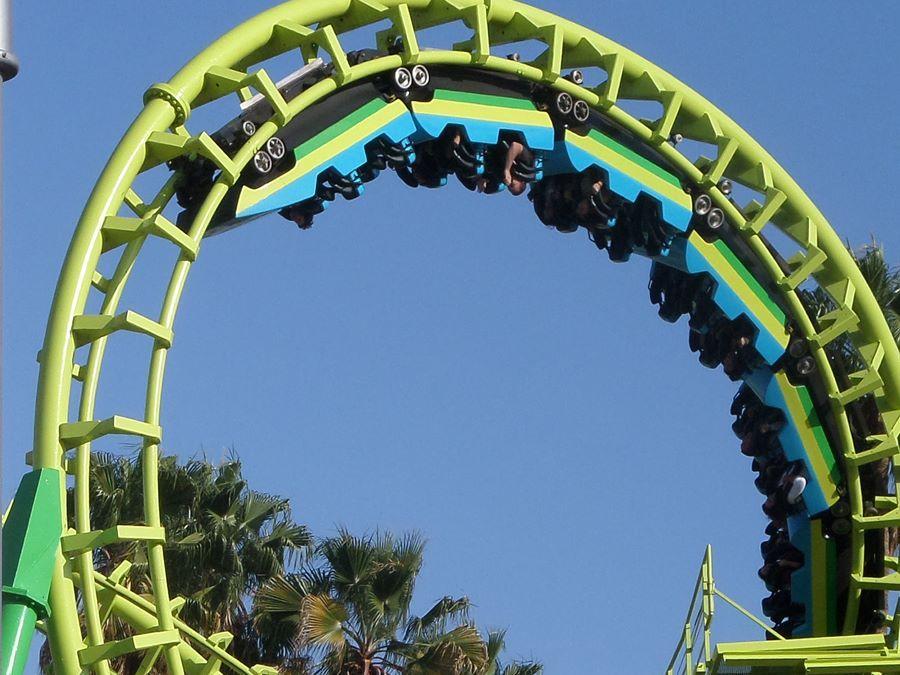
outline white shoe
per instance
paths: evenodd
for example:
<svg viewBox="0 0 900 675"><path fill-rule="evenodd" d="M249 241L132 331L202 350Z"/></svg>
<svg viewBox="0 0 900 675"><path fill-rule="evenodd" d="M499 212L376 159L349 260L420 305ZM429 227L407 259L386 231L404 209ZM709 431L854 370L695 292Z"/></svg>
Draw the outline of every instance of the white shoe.
<svg viewBox="0 0 900 675"><path fill-rule="evenodd" d="M795 476L790 487L787 494L787 500L789 504L795 504L800 498L807 484L806 479L802 476Z"/></svg>

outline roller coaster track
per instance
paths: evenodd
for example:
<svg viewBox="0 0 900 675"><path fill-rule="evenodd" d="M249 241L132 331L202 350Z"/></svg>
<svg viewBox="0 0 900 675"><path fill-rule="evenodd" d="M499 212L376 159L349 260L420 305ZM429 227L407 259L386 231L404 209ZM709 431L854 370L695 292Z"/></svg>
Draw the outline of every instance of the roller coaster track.
<svg viewBox="0 0 900 675"><path fill-rule="evenodd" d="M418 64L437 72L459 69L532 84L556 95L565 92L646 150L694 195L705 194L724 215L743 266L784 315L782 342L798 341L813 361L819 399L815 402L837 465L832 493L824 498L825 510L839 501L847 505L846 559L841 590L828 589L837 623L816 625L807 635L834 656L858 650L858 633L871 633L865 645L882 644L851 672L890 671L897 662L893 637L885 641L871 615L883 606L883 593L900 589L890 530L900 526L900 501L886 482L874 488L860 476L877 463L896 465L900 424L900 354L875 298L840 239L805 193L756 141L708 101L662 69L603 36L550 13L512 0L297 0L267 10L229 32L200 53L169 81L151 86L144 95L144 107L114 151L93 190L73 236L56 289L40 361L31 475L22 483L4 531L5 558L41 560L26 570L4 566L4 617L38 618L49 637L56 673L111 672L110 660L129 652L145 653L143 673L164 659L170 673L263 673L267 667L243 664L228 652L229 634L203 635L177 618L180 599L170 597L163 554L164 541L157 484L162 386L175 318L187 276L228 195L242 187L258 153L297 117L335 93ZM92 443L112 434L138 438L143 446L144 522L91 531L89 475ZM126 332L146 336L152 344L143 418L95 418L95 404L108 340ZM148 238L164 239L178 251L158 317L147 317L120 305L126 285ZM232 152L226 152L210 133L189 131L193 110L232 94L247 104L257 94L272 111ZM116 540L144 545L152 582L152 596L138 595L124 583L128 563L106 576L95 570L93 551ZM298 53L298 63L322 57L330 66L329 73L290 99L258 63L288 52ZM200 157L214 167L213 179L184 222L162 215L187 180L188 162ZM471 38L443 49L420 50L416 31L458 21L471 30ZM374 58L351 59L341 46L341 34L387 20L389 27L377 33ZM546 49L531 63L498 56L491 48L522 41L540 41ZM818 286L832 299L834 308L818 318L808 311L800 291ZM167 162L173 169L153 195L139 193L137 177ZM136 631L127 640L107 641L103 625L114 614ZM828 350L846 340L859 369L844 374ZM657 101L663 114L653 121L638 119L627 111L632 101ZM583 86L566 71L596 67L605 72L606 81L594 87ZM862 436L850 417L863 400L878 411ZM799 251L785 262L769 243L776 230L794 242ZM68 476L74 477L74 529L70 531L62 493ZM684 138L705 144L712 156L690 159L675 140ZM740 204L730 196L725 179L751 190L756 197ZM5 672L21 672L22 662L12 664L4 625ZM97 271L101 256L118 256L113 274ZM100 311L87 314L88 300L100 298ZM827 583L817 567L809 584ZM692 234L694 244L700 252L711 248ZM87 347L87 360L75 361L79 347ZM737 255L718 247L724 257Z"/></svg>

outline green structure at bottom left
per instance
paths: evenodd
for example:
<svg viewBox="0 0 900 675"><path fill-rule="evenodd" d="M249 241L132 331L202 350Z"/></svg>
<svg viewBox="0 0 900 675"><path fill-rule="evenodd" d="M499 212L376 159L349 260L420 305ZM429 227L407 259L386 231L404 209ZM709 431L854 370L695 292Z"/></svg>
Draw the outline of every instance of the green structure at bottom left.
<svg viewBox="0 0 900 675"><path fill-rule="evenodd" d="M31 472L24 477L17 491L9 513L3 525L2 540L2 588L3 602L2 625L2 675L23 671L37 620L46 618L50 611L48 599L51 578L59 546L62 524L61 499L63 484L61 471L55 469L39 469Z"/></svg>

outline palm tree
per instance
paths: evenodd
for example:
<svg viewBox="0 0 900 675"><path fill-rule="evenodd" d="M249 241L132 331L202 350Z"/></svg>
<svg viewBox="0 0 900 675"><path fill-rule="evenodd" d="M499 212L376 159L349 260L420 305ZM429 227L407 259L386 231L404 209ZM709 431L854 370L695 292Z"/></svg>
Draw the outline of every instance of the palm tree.
<svg viewBox="0 0 900 675"><path fill-rule="evenodd" d="M895 341L900 345L900 269L889 264L886 259L883 246L873 239L870 244L863 247L857 252L851 251L855 261L867 283L872 290L875 297L884 314Z"/></svg>
<svg viewBox="0 0 900 675"><path fill-rule="evenodd" d="M487 660L484 667L472 675L540 675L543 671L543 665L539 663L530 661L524 662L514 662L504 665L499 658L500 653L505 649L505 631L496 630L489 632L486 640Z"/></svg>
<svg viewBox="0 0 900 675"><path fill-rule="evenodd" d="M883 246L874 239L870 243L855 250L848 244L847 248L881 308L895 341L900 345L900 269L887 263ZM817 318L835 309L837 305L823 289L818 287L813 290L801 291L806 305L813 317ZM862 366L859 356L846 340L837 340L829 345L829 355L840 358L843 366L850 372L857 370Z"/></svg>
<svg viewBox="0 0 900 675"><path fill-rule="evenodd" d="M307 527L293 522L288 499L250 490L242 474L242 466L239 460L231 459L215 467L205 464L201 468L202 479L196 486L196 503L184 512L187 519L173 524L172 538L175 543L167 560L167 570L172 570L169 590L187 599L180 616L206 633L228 631L235 635L234 652L248 663L272 663L276 655L287 660L289 655L273 635L256 633L250 620L250 598L266 581L282 574L296 563L311 546L312 539Z"/></svg>
<svg viewBox="0 0 900 675"><path fill-rule="evenodd" d="M186 599L179 616L205 635L226 630L236 635L230 650L243 660L252 664L283 661L284 672L306 673L304 665L275 634L258 634L250 619L250 598L262 584L291 568L311 547L312 539L306 527L293 522L288 499L251 490L243 476L241 462L235 456L215 465L203 459L191 459L181 465L174 456L163 456L159 464L160 515L168 537L164 550L170 594ZM143 490L140 453L130 457L95 452L91 462L91 528L96 530L143 520ZM144 548L135 541L110 545L95 552L95 568L107 574L126 559L133 563L123 583L139 593L149 593L151 586ZM127 626L113 619L106 629L107 639L119 639L132 633ZM132 655L114 663L117 672L134 673L141 659ZM69 514L73 513L74 494L69 489ZM47 666L50 657L47 652L42 659Z"/></svg>
<svg viewBox="0 0 900 675"><path fill-rule="evenodd" d="M398 538L385 534L356 537L342 530L339 535L320 543L314 563L304 566L299 572L272 579L264 584L255 597L254 622L259 632L273 631L293 634L295 646L301 648L314 662L312 672L318 675L490 675L499 671L490 669L492 656L476 627L468 621L469 602L468 598L443 598L421 616L412 616L410 609L415 583L423 562L424 540L415 533Z"/></svg>

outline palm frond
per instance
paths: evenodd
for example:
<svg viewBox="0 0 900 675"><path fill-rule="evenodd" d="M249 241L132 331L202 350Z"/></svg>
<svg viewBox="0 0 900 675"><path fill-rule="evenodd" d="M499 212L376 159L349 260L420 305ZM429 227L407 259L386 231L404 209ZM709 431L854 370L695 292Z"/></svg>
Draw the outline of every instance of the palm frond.
<svg viewBox="0 0 900 675"><path fill-rule="evenodd" d="M541 675L543 672L543 664L532 662L517 662L504 666L500 672L500 675Z"/></svg>
<svg viewBox="0 0 900 675"><path fill-rule="evenodd" d="M487 664L487 653L485 645L475 627L470 625L462 625L437 637L429 643L409 645L397 651L407 658L406 671L409 675L430 675L441 674L458 675L463 673L478 672Z"/></svg>
<svg viewBox="0 0 900 675"><path fill-rule="evenodd" d="M256 593L254 597L254 605L260 613L264 613L276 615L283 614L302 614L304 600L309 594L306 584L302 576L298 574L289 574L272 578L263 584Z"/></svg>
<svg viewBox="0 0 900 675"><path fill-rule="evenodd" d="M333 578L336 584L352 587L363 583L368 580L373 571L374 550L369 537L355 537L343 531L339 536L325 541L321 547L321 555L325 558L331 569Z"/></svg>
<svg viewBox="0 0 900 675"><path fill-rule="evenodd" d="M299 573L302 579L304 586L309 593L324 594L329 594L333 588L332 577L330 570L322 567L305 567Z"/></svg>
<svg viewBox="0 0 900 675"><path fill-rule="evenodd" d="M863 247L857 251L851 251L855 261L883 312L888 323L895 341L900 341L900 268L890 265L887 261L883 246L873 239L870 244Z"/></svg>
<svg viewBox="0 0 900 675"><path fill-rule="evenodd" d="M444 632L449 621L463 622L468 620L468 614L471 604L467 596L455 599L450 596L446 596L420 617L413 617L407 624L405 635L406 640L420 639L429 631L435 630L440 632Z"/></svg>
<svg viewBox="0 0 900 675"><path fill-rule="evenodd" d="M308 595L303 600L302 614L303 618L302 634L305 641L313 644L326 645L340 650L345 644L344 623L349 619L344 605L325 595Z"/></svg>
<svg viewBox="0 0 900 675"><path fill-rule="evenodd" d="M492 630L488 632L486 643L487 654L490 661L496 661L499 657L500 653L505 649L506 630Z"/></svg>

